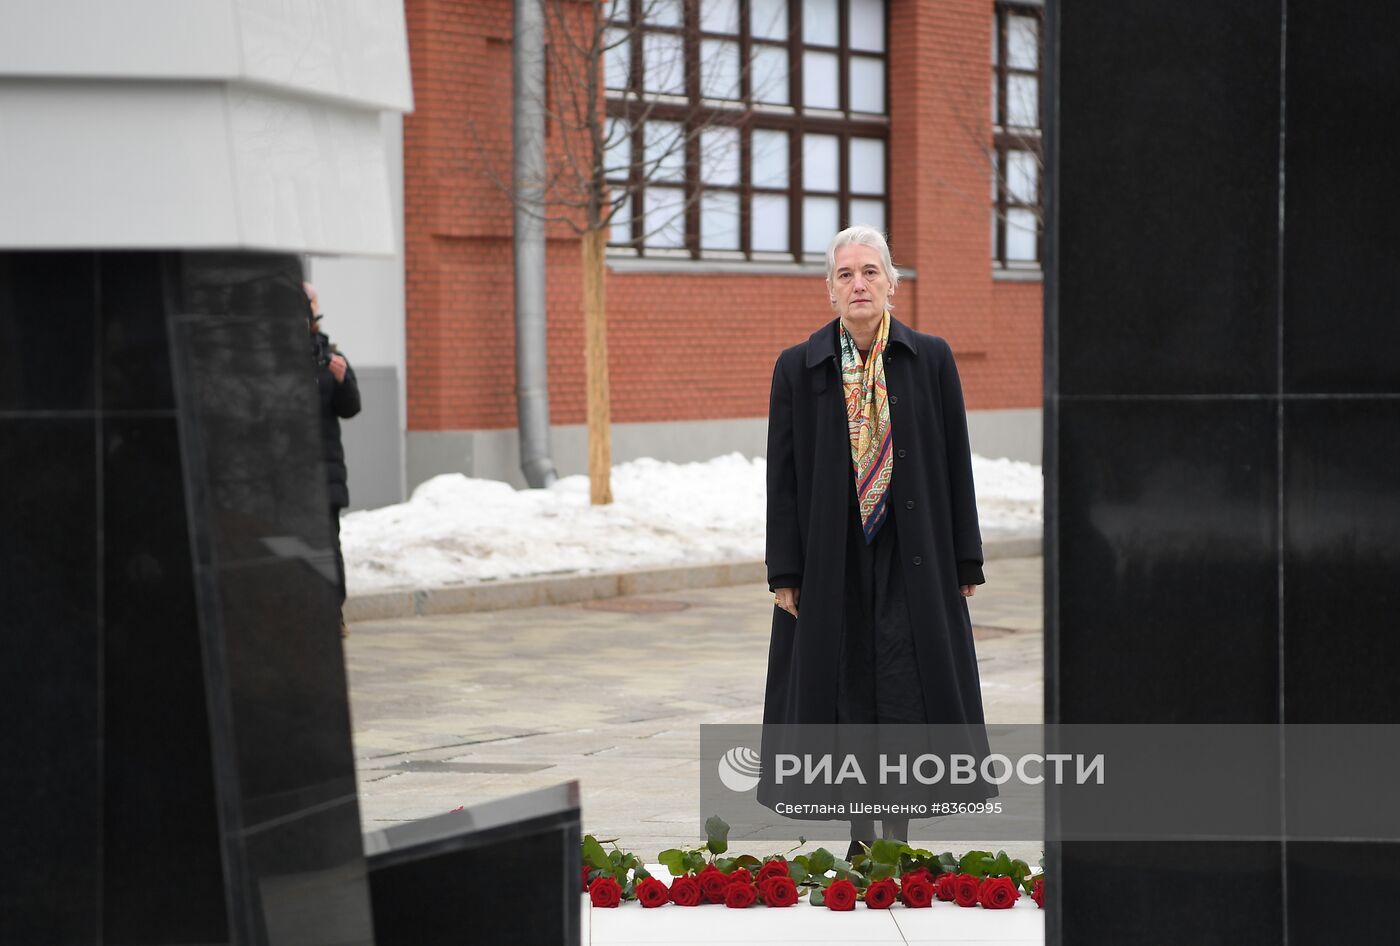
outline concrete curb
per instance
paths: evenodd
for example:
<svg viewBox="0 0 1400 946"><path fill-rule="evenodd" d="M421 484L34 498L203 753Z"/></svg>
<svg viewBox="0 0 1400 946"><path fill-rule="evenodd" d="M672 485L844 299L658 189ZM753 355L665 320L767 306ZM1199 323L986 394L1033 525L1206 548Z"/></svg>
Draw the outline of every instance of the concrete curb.
<svg viewBox="0 0 1400 946"><path fill-rule="evenodd" d="M767 574L762 560L717 563L581 575L547 575L430 589L400 589L348 597L342 613L348 623L422 616L513 609L574 603L623 596L764 582ZM998 538L984 542L985 560L1039 556L1042 552L1041 538Z"/></svg>

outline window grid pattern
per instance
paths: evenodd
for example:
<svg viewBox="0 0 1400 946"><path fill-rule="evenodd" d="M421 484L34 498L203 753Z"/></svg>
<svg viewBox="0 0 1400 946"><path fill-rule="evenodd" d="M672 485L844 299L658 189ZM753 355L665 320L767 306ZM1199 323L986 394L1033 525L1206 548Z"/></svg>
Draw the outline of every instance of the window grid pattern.
<svg viewBox="0 0 1400 946"><path fill-rule="evenodd" d="M605 57L608 128L608 180L626 187L630 197L612 222L609 245L645 256L793 261L821 254L836 229L854 222L888 228L887 0L615 0L610 13L609 41L617 45ZM827 68L822 89L808 89L807 55ZM666 156L659 154L663 137L672 143Z"/></svg>
<svg viewBox="0 0 1400 946"><path fill-rule="evenodd" d="M1043 74L1043 7L1036 5L997 0L992 44L993 200L993 266L1003 269L1039 269L1043 251L1043 231L1041 225L1043 198L1040 96Z"/></svg>

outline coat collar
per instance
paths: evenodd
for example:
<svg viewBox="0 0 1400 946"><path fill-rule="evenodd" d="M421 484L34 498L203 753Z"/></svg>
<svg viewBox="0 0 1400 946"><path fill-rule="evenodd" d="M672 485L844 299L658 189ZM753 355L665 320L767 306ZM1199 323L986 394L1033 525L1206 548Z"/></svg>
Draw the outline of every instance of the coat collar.
<svg viewBox="0 0 1400 946"><path fill-rule="evenodd" d="M825 324L810 336L807 343L806 367L810 368L815 367L827 360L836 358L838 354L837 342L839 318ZM908 349L910 353L917 354L915 333L891 314L889 339L891 343L897 343Z"/></svg>

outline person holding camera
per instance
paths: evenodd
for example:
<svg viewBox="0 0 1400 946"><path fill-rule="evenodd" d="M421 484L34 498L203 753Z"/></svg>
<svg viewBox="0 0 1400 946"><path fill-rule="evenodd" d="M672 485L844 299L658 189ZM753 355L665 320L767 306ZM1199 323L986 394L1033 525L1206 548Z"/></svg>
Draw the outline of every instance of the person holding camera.
<svg viewBox="0 0 1400 946"><path fill-rule="evenodd" d="M309 302L308 322L319 397L319 412L326 469L332 542L335 556L338 593L342 609L346 596L345 572L340 540L340 512L349 505L349 498L345 455L341 439L340 420L353 417L361 411L361 399L354 371L344 356L319 327L323 317L316 288L308 281L304 287ZM349 633L342 614L340 625L343 638Z"/></svg>

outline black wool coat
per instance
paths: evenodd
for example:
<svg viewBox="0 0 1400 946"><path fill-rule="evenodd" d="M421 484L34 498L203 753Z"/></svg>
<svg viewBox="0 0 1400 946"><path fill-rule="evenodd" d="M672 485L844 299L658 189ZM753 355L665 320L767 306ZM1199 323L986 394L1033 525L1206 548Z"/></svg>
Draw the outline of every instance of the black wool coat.
<svg viewBox="0 0 1400 946"><path fill-rule="evenodd" d="M835 723L838 663L843 630L849 492L853 489L853 471L840 370L837 320L780 354L773 376L768 430L766 563L771 587L800 587L798 618L774 606L764 711L764 724ZM889 515L897 517L900 560L913 630L923 702L928 723L981 723L984 719L968 609L958 585L980 583L982 556L963 396L951 349L944 339L914 331L892 317L885 366L895 456L888 505Z"/></svg>
<svg viewBox="0 0 1400 946"><path fill-rule="evenodd" d="M337 383L329 367L331 353L345 355L333 349L326 334L318 332L311 338L318 392L322 446L325 459L329 504L337 510L349 506L348 478L339 420L352 418L361 411L361 398L355 373L348 363L344 380Z"/></svg>

